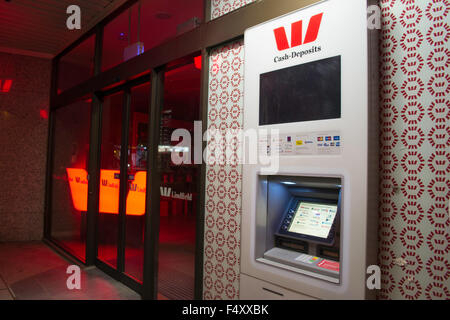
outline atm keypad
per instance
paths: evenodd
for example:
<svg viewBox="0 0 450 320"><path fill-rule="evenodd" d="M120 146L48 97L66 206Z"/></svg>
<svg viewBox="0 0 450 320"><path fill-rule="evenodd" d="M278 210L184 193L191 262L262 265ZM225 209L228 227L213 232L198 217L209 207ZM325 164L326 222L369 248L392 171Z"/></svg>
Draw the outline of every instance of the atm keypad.
<svg viewBox="0 0 450 320"><path fill-rule="evenodd" d="M292 221L295 211L295 209L293 208L291 208L286 215L284 221L283 220L282 230L287 231Z"/></svg>

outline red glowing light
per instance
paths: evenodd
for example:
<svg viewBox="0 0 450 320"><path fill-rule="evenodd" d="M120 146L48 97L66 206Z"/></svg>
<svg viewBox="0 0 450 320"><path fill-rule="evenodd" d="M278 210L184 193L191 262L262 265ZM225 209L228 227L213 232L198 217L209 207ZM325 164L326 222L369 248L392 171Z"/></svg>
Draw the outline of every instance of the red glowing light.
<svg viewBox="0 0 450 320"><path fill-rule="evenodd" d="M43 119L48 119L48 113L45 109L41 109L40 112L40 117Z"/></svg>
<svg viewBox="0 0 450 320"><path fill-rule="evenodd" d="M2 86L2 82L0 78L0 91L6 93L10 91L12 85L12 81L13 80L9 79L4 80L4 82Z"/></svg>
<svg viewBox="0 0 450 320"><path fill-rule="evenodd" d="M198 56L194 58L194 64L197 69L201 70L202 66L202 57L200 56Z"/></svg>

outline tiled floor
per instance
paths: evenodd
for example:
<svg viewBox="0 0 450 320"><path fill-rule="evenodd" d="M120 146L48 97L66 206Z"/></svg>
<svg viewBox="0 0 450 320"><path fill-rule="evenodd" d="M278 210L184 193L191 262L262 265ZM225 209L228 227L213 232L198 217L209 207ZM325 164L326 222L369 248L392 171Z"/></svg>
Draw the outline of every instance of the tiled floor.
<svg viewBox="0 0 450 320"><path fill-rule="evenodd" d="M0 278L0 300L14 300L14 299L13 295L12 295L10 290L4 281Z"/></svg>
<svg viewBox="0 0 450 320"><path fill-rule="evenodd" d="M135 292L94 267L81 268L81 290L69 290L66 283L69 276L66 272L68 266L72 264L41 242L28 242L24 243L0 243L0 276L4 281L0 281L0 300L20 299L25 300L39 300L43 299L68 300L137 300L141 297Z"/></svg>

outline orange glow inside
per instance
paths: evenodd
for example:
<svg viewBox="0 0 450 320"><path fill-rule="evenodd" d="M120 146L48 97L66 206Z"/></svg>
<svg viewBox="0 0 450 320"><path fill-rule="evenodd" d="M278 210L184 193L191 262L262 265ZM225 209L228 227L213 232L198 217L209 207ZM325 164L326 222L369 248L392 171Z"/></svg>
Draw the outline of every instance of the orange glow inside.
<svg viewBox="0 0 450 320"><path fill-rule="evenodd" d="M99 211L101 213L118 214L119 210L119 189L120 183L117 177L121 172L118 170L100 170ZM139 171L134 174L134 180L129 182L129 188L126 203L126 215L145 215L146 175L146 171ZM87 212L87 202L88 190L87 171L84 169L66 168L72 200L74 206L76 210L83 212Z"/></svg>
<svg viewBox="0 0 450 320"><path fill-rule="evenodd" d="M87 174L86 170L82 169L70 168L66 168L66 172L67 172L70 190L73 204L76 210L81 211L87 211L87 201L88 187Z"/></svg>
<svg viewBox="0 0 450 320"><path fill-rule="evenodd" d="M118 214L119 210L119 189L120 185L119 180L114 178L115 174L119 175L121 171L117 170L100 170L100 190L99 195L100 199L99 204L99 212L103 213L107 213Z"/></svg>

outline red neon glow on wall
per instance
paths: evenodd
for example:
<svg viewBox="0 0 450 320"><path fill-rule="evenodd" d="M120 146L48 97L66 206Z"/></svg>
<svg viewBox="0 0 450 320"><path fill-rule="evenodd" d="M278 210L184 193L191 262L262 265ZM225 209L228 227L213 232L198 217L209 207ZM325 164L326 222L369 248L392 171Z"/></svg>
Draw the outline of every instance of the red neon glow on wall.
<svg viewBox="0 0 450 320"><path fill-rule="evenodd" d="M118 214L119 208L119 179L116 178L120 174L120 170L100 170L99 213ZM76 210L83 212L87 212L87 202L88 188L87 171L84 169L70 168L66 168L72 200L74 206ZM139 171L134 174L134 180L130 182L130 188L128 192L126 208L126 215L145 215L146 175L146 171Z"/></svg>
<svg viewBox="0 0 450 320"><path fill-rule="evenodd" d="M194 64L197 69L201 70L202 66L202 57L200 56L198 56L194 58Z"/></svg>
<svg viewBox="0 0 450 320"><path fill-rule="evenodd" d="M0 92L2 92L6 93L10 91L12 85L12 81L13 80L9 79L4 80L3 84L2 86L2 81L0 78Z"/></svg>
<svg viewBox="0 0 450 320"><path fill-rule="evenodd" d="M48 119L48 113L45 109L41 109L40 112L40 117L43 119Z"/></svg>

